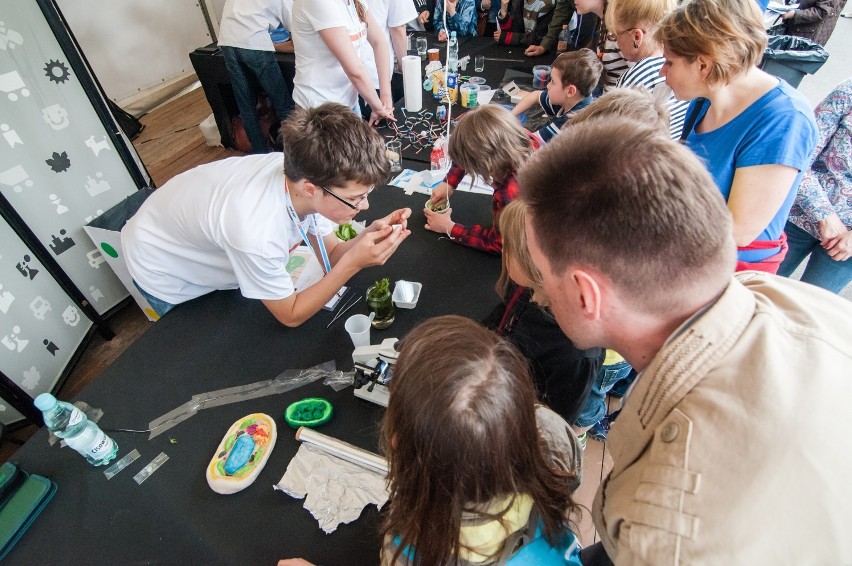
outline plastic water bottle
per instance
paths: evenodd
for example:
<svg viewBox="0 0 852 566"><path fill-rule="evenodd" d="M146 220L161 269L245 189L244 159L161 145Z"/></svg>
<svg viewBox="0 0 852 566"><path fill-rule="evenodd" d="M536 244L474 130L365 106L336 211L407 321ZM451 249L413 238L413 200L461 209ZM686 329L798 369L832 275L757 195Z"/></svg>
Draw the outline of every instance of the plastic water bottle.
<svg viewBox="0 0 852 566"><path fill-rule="evenodd" d="M448 48L448 57L447 62L448 72L452 73L458 71L458 39L455 31L451 31Z"/></svg>
<svg viewBox="0 0 852 566"><path fill-rule="evenodd" d="M52 395L48 393L43 393L36 397L34 401L35 406L42 411L45 424L56 436L65 440L66 444L84 456L89 463L97 466L106 465L114 459L118 451L118 445L94 423L88 420L85 414L72 404L59 401Z"/></svg>
<svg viewBox="0 0 852 566"><path fill-rule="evenodd" d="M569 40L569 28L568 24L563 24L562 29L558 35L557 48L557 52L561 53L567 51Z"/></svg>

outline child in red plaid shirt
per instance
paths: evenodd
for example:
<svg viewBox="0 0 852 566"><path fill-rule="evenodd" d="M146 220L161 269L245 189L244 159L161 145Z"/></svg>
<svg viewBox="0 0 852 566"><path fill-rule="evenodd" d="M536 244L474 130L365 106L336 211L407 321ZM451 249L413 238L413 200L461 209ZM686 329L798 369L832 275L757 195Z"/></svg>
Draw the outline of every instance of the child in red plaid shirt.
<svg viewBox="0 0 852 566"><path fill-rule="evenodd" d="M445 181L432 191L431 202L437 207L446 202L466 174L477 175L489 182L494 190L492 205L493 226L476 225L466 226L453 222L451 218L452 208L437 213L425 207L426 229L445 234L455 242L494 254L500 254L502 250L502 238L496 223L502 209L519 195L516 173L532 152L540 147L540 142L519 124L512 114L503 107L495 105L485 105L468 112L460 121L450 137L448 151L453 164Z"/></svg>

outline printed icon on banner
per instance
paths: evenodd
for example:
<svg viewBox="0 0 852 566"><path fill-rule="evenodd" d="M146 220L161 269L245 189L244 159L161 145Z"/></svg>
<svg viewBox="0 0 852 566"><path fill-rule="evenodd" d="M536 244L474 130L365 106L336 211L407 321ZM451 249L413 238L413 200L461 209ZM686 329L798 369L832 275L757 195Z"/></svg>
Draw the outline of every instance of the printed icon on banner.
<svg viewBox="0 0 852 566"><path fill-rule="evenodd" d="M97 157L102 150L108 150L112 151L106 136L104 135L100 141L96 141L94 135L91 135L86 141L85 139L85 144L92 150L96 157Z"/></svg>
<svg viewBox="0 0 852 566"><path fill-rule="evenodd" d="M30 304L29 307L36 319L40 320L44 320L48 312L52 310L50 303L41 296L36 296Z"/></svg>
<svg viewBox="0 0 852 566"><path fill-rule="evenodd" d="M104 298L104 294L102 293L100 289L97 288L93 285L92 285L88 287L91 294L93 302L97 302L101 299Z"/></svg>
<svg viewBox="0 0 852 566"><path fill-rule="evenodd" d="M4 22L0 21L0 49L4 50L13 50L18 46L23 44L23 36L17 31L7 28Z"/></svg>
<svg viewBox="0 0 852 566"><path fill-rule="evenodd" d="M29 343L29 340L19 338L21 330L17 325L13 327L11 334L4 335L0 342L8 349L14 352L21 353Z"/></svg>
<svg viewBox="0 0 852 566"><path fill-rule="evenodd" d="M95 214L86 217L83 224L87 224L102 214L103 214L103 210L99 209L94 213Z"/></svg>
<svg viewBox="0 0 852 566"><path fill-rule="evenodd" d="M51 234L51 242L48 247L58 256L60 255L75 245L73 239L66 235L66 229L60 229L59 234L61 238L55 235Z"/></svg>
<svg viewBox="0 0 852 566"><path fill-rule="evenodd" d="M93 197L110 190L111 186L103 178L103 172L97 172L95 178L87 175L87 182L85 187L89 195Z"/></svg>
<svg viewBox="0 0 852 566"><path fill-rule="evenodd" d="M48 339L44 339L42 343L45 345L46 349L49 353L55 357L56 353L60 348L54 343Z"/></svg>
<svg viewBox="0 0 852 566"><path fill-rule="evenodd" d="M24 145L22 140L15 130L11 129L11 126L3 122L0 126L0 131L10 147L14 148L17 145Z"/></svg>
<svg viewBox="0 0 852 566"><path fill-rule="evenodd" d="M16 264L16 268L25 278L28 277L32 281L39 272L40 271L29 266L29 262L33 259L28 255L24 255L22 261Z"/></svg>
<svg viewBox="0 0 852 566"><path fill-rule="evenodd" d="M31 366L29 369L23 372L23 379L21 385L29 391L33 391L37 386L41 378L41 374L35 366Z"/></svg>
<svg viewBox="0 0 852 566"><path fill-rule="evenodd" d="M57 215L63 214L69 211L69 208L61 204L61 200L58 196L54 194L50 194L48 197L49 201L57 207L56 210Z"/></svg>
<svg viewBox="0 0 852 566"><path fill-rule="evenodd" d="M75 327L80 322L81 318L79 311L74 305L70 305L62 312L62 318L65 323L71 327Z"/></svg>
<svg viewBox="0 0 852 566"><path fill-rule="evenodd" d="M9 309L15 298L12 293L8 291L3 289L3 285L0 283L0 310L3 314L7 314Z"/></svg>
<svg viewBox="0 0 852 566"><path fill-rule="evenodd" d="M92 268L99 269L99 266L106 261L99 249L93 249L86 254L89 264Z"/></svg>
<svg viewBox="0 0 852 566"><path fill-rule="evenodd" d="M57 131L68 127L70 123L68 111L65 108L58 104L53 104L42 109L42 115L43 119L52 129Z"/></svg>
<svg viewBox="0 0 852 566"><path fill-rule="evenodd" d="M58 173L67 171L71 165L67 152L53 152L50 159L45 160L45 163L51 167L54 172Z"/></svg>
<svg viewBox="0 0 852 566"><path fill-rule="evenodd" d="M57 60L50 60L44 67L45 74L52 82L59 83L64 83L69 79L70 75L68 67L63 63Z"/></svg>
<svg viewBox="0 0 852 566"><path fill-rule="evenodd" d="M20 193L22 192L24 187L31 188L34 184L22 166L18 165L9 169L4 172L0 173L0 185L10 186L15 192Z"/></svg>
<svg viewBox="0 0 852 566"><path fill-rule="evenodd" d="M18 94L25 98L30 96L30 92L23 80L17 71L11 71L0 75L0 91L7 93L8 99L13 102L17 101L19 97Z"/></svg>

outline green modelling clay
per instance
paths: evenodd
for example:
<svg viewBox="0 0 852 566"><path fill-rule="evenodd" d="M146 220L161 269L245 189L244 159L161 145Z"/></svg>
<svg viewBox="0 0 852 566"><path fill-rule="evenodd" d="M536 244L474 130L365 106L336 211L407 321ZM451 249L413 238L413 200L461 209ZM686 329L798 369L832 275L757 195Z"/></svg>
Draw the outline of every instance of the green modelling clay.
<svg viewBox="0 0 852 566"><path fill-rule="evenodd" d="M288 406L284 413L285 421L293 428L298 428L302 426L313 428L324 424L329 421L333 413L333 407L327 400L320 398L306 398Z"/></svg>

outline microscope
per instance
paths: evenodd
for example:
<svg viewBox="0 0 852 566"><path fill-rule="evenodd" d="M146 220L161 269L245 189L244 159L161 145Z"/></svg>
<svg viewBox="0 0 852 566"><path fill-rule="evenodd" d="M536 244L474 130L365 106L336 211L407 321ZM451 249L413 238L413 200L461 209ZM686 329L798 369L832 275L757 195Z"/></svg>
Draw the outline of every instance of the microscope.
<svg viewBox="0 0 852 566"><path fill-rule="evenodd" d="M389 395L387 385L393 377L393 367L397 358L397 352L395 348L398 338L387 338L377 345L362 346L355 349L352 356L356 372L354 379L354 396L387 407Z"/></svg>

